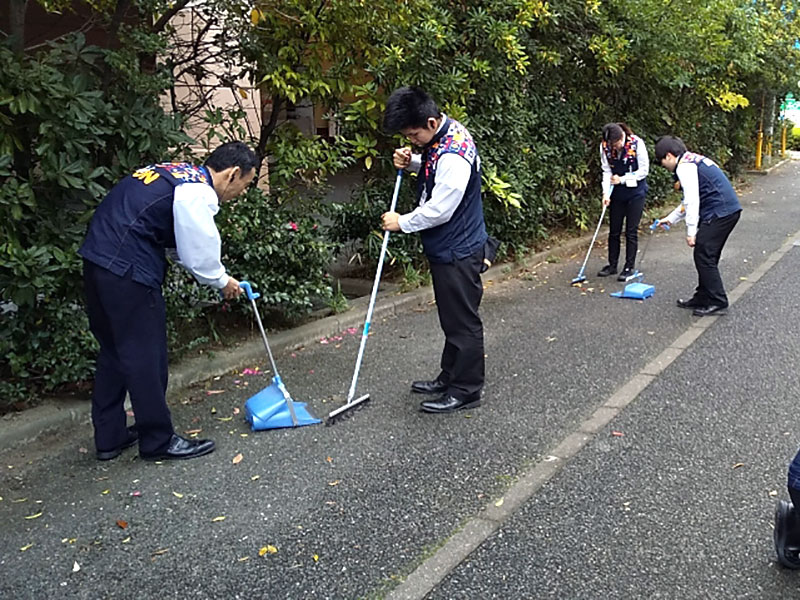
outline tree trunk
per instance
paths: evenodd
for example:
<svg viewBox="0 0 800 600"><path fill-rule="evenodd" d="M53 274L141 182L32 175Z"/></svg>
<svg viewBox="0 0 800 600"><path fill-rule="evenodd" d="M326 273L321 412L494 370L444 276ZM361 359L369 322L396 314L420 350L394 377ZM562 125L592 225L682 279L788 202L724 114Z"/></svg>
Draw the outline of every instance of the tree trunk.
<svg viewBox="0 0 800 600"><path fill-rule="evenodd" d="M9 13L10 39L10 45L12 50L18 54L22 54L24 48L25 36L25 18L28 0L10 0Z"/></svg>

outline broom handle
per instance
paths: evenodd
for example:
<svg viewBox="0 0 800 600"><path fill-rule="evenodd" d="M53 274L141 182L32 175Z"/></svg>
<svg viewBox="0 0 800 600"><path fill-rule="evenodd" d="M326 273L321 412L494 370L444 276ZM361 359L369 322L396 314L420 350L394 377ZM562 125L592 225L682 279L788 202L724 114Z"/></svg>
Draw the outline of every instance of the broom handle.
<svg viewBox="0 0 800 600"><path fill-rule="evenodd" d="M369 304L367 312L354 372L348 395L347 401L348 405L355 395L356 386L366 342L369 332L373 311L378 289L385 257L387 250L390 232L387 229L384 233L377 269L374 280ZM389 212L394 212L396 207L400 187L403 173L402 169L398 169L393 195Z"/></svg>
<svg viewBox="0 0 800 600"><path fill-rule="evenodd" d="M580 271L579 272L579 277L583 276L585 268L587 263L598 234L603 222L603 221L607 206L604 204L602 209L600 218L597 225L596 229Z"/></svg>

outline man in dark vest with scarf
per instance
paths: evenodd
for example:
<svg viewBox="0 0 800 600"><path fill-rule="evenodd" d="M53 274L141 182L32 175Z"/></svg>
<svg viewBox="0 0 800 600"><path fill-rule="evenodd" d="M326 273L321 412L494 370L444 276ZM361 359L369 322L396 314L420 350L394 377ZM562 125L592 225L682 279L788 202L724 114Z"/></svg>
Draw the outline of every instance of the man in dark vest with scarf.
<svg viewBox="0 0 800 600"><path fill-rule="evenodd" d="M739 219L742 209L736 193L727 177L717 164L707 157L687 151L685 144L679 137L663 136L656 141L655 150L656 162L676 175L683 191L683 201L670 215L658 221L673 224L686 219L687 244L694 249L694 260L698 275L698 284L692 298L676 300L679 307L693 310L693 316L705 316L724 313L728 306L728 301L718 267L724 245Z"/></svg>
<svg viewBox="0 0 800 600"><path fill-rule="evenodd" d="M387 212L382 217L384 230L420 233L424 250L429 262L440 324L445 336L439 374L435 379L412 382L412 392L434 395L435 398L421 403L421 411L442 413L479 406L485 371L483 329L479 311L483 290L480 272L484 271L488 237L485 227L481 195L480 159L473 139L463 125L441 113L432 98L422 89L413 86L396 89L388 99L384 120L385 129L391 132L400 132L423 151L421 155L413 154L409 147L396 150L393 157L395 168L417 171L417 208L406 214Z"/></svg>
<svg viewBox="0 0 800 600"><path fill-rule="evenodd" d="M185 439L175 433L165 398L168 373L165 305L161 290L167 267L167 251L200 282L220 290L226 299L236 298L241 292L238 281L227 274L220 261L221 240L213 219L221 202L229 201L242 193L254 178L257 159L254 153L242 142L230 142L212 151L203 167L184 163L164 163L143 167L120 181L98 205L79 253L84 259L84 282L90 329L100 344L92 402L92 416L98 460L109 460L118 457L124 449L139 442L139 455L146 460L186 459L204 455L214 450L214 441ZM135 419L135 427L127 429L124 402L127 393L130 397Z"/></svg>

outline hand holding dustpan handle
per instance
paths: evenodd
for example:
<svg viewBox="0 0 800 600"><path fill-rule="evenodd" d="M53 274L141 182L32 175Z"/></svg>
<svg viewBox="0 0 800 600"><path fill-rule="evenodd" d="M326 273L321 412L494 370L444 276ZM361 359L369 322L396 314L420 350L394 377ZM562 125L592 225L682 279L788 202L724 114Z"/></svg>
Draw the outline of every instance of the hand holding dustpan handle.
<svg viewBox="0 0 800 600"><path fill-rule="evenodd" d="M663 227L665 231L669 231L670 230L670 226L668 222L664 221L663 222L658 219L654 219L654 220L650 228L651 231L655 230L660 225Z"/></svg>
<svg viewBox="0 0 800 600"><path fill-rule="evenodd" d="M260 297L260 293L253 292L251 284L247 281L240 281L239 283L240 287L244 290L249 300L254 300Z"/></svg>

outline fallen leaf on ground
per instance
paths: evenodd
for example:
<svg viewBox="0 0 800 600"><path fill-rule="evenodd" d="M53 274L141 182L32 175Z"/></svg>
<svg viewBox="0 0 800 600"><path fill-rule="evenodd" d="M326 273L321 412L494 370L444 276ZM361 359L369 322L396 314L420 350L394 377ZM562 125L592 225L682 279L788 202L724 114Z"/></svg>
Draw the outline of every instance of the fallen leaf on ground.
<svg viewBox="0 0 800 600"><path fill-rule="evenodd" d="M737 463L732 466L733 470L734 469L744 466L744 463Z"/></svg>
<svg viewBox="0 0 800 600"><path fill-rule="evenodd" d="M108 489L105 490L101 492L102 495L106 495L109 494L110 490Z"/></svg>
<svg viewBox="0 0 800 600"><path fill-rule="evenodd" d="M238 562L243 562L249 560L249 556L245 556L238 559Z"/></svg>
<svg viewBox="0 0 800 600"><path fill-rule="evenodd" d="M207 396L224 393L224 390L207 390L206 393Z"/></svg>
<svg viewBox="0 0 800 600"><path fill-rule="evenodd" d="M121 528L121 529L125 529L128 527L128 523L126 521L122 520L117 520L116 522L117 526Z"/></svg>
<svg viewBox="0 0 800 600"><path fill-rule="evenodd" d="M314 554L313 557L314 562L318 562L319 558L320 557L316 554Z"/></svg>
<svg viewBox="0 0 800 600"><path fill-rule="evenodd" d="M198 429L190 429L185 431L185 434L190 435L194 434L198 434L202 432L202 429L200 428L196 428Z"/></svg>
<svg viewBox="0 0 800 600"><path fill-rule="evenodd" d="M20 552L24 552L31 548L31 547L35 544L31 543L20 548Z"/></svg>
<svg viewBox="0 0 800 600"><path fill-rule="evenodd" d="M12 500L12 503L21 503L27 501L27 497L23 497L25 498L15 499L17 500Z"/></svg>
<svg viewBox="0 0 800 600"><path fill-rule="evenodd" d="M76 562L78 561L74 561L72 572L75 573L79 571L80 571L80 565Z"/></svg>
<svg viewBox="0 0 800 600"><path fill-rule="evenodd" d="M218 417L218 420L222 422L227 422L232 420L232 417Z"/></svg>
<svg viewBox="0 0 800 600"><path fill-rule="evenodd" d="M26 520L30 520L38 518L42 516L43 512L38 512L38 513L24 517Z"/></svg>
<svg viewBox="0 0 800 600"><path fill-rule="evenodd" d="M236 464L240 463L243 459L243 455L240 453L239 453L232 459L232 463L235 464Z"/></svg>
<svg viewBox="0 0 800 600"><path fill-rule="evenodd" d="M134 497L139 497L143 494L139 491L135 491L130 494Z"/></svg>
<svg viewBox="0 0 800 600"><path fill-rule="evenodd" d="M327 462L332 463L333 461L332 457L328 456L326 459Z"/></svg>
<svg viewBox="0 0 800 600"><path fill-rule="evenodd" d="M274 554L278 552L278 550L276 547L271 545L266 545L268 546L262 547L259 551L259 556L263 556L268 553L270 554Z"/></svg>
<svg viewBox="0 0 800 600"><path fill-rule="evenodd" d="M499 507L503 505L504 501L504 498L500 498L499 500L495 502L495 506Z"/></svg>
<svg viewBox="0 0 800 600"><path fill-rule="evenodd" d="M329 482L328 485L331 486L335 486L339 484L340 482L340 480L334 480L336 481Z"/></svg>
<svg viewBox="0 0 800 600"><path fill-rule="evenodd" d="M240 409L238 407L234 407L233 412L234 415L238 415L240 413Z"/></svg>
<svg viewBox="0 0 800 600"><path fill-rule="evenodd" d="M220 522L225 520L227 518L224 516L217 516L210 521L215 522Z"/></svg>
<svg viewBox="0 0 800 600"><path fill-rule="evenodd" d="M625 434L621 432L617 431L612 431L611 434L612 436L619 437L623 437Z"/></svg>
<svg viewBox="0 0 800 600"><path fill-rule="evenodd" d="M81 453L84 454L88 453L88 449L84 447L81 447L77 450Z"/></svg>
<svg viewBox="0 0 800 600"><path fill-rule="evenodd" d="M129 543L131 539L131 537L129 536L122 540L122 543Z"/></svg>
<svg viewBox="0 0 800 600"><path fill-rule="evenodd" d="M179 499L184 497L185 496L181 493L180 493L173 491L172 493L175 497L179 498Z"/></svg>
<svg viewBox="0 0 800 600"><path fill-rule="evenodd" d="M152 555L153 556L161 555L166 553L170 549L166 548L163 548L165 549L160 549L153 552Z"/></svg>
<svg viewBox="0 0 800 600"><path fill-rule="evenodd" d="M776 490L772 490L767 494L772 497L773 497L778 495L778 492Z"/></svg>
<svg viewBox="0 0 800 600"><path fill-rule="evenodd" d="M259 479L260 477L260 475L255 475L251 477L251 481L255 481Z"/></svg>

